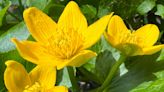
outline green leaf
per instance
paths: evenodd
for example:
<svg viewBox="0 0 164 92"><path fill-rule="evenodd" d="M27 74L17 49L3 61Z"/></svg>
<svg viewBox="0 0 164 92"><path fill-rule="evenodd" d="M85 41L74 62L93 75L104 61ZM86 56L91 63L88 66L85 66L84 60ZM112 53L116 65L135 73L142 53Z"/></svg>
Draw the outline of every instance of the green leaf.
<svg viewBox="0 0 164 92"><path fill-rule="evenodd" d="M111 51L113 55L113 57L117 60L119 57L119 52L108 43L104 36L101 36L101 39L94 45L90 48L89 49L97 53L98 54L100 53L103 54L101 53L107 50ZM95 69L96 57L91 59L87 62L87 63L83 65L87 70L93 73L94 73Z"/></svg>
<svg viewBox="0 0 164 92"><path fill-rule="evenodd" d="M129 92L129 91L137 86L142 83L146 81L150 81L156 78L153 73L156 72L157 72L164 69L163 64L164 66L164 62L155 62L159 55L159 53L157 53L152 55L138 56L132 57L127 60L126 60L125 64L127 69L128 69L128 72L125 74L121 76L115 80L113 80L111 84L108 88L107 90L110 90L110 92Z"/></svg>
<svg viewBox="0 0 164 92"><path fill-rule="evenodd" d="M86 17L89 22L93 22L92 21L95 17L97 13L97 12L96 8L91 5L83 5L81 8L81 9L83 13Z"/></svg>
<svg viewBox="0 0 164 92"><path fill-rule="evenodd" d="M103 15L110 14L108 13L113 12L121 17L122 17L123 20L125 20L125 24L126 22L128 28L132 28L136 29L137 28L141 25L143 25L143 23L142 16L139 15L137 11L137 7L144 1L146 0L100 0L100 4L98 9L98 13L97 15L99 18L103 16Z"/></svg>
<svg viewBox="0 0 164 92"><path fill-rule="evenodd" d="M145 82L139 85L139 86L129 92L163 92L164 90L164 71L162 71L155 73L155 74L157 78L155 81L153 81Z"/></svg>
<svg viewBox="0 0 164 92"><path fill-rule="evenodd" d="M6 32L0 36L0 53L5 53L15 49L15 45L11 42L11 38L15 38L14 37L20 40L24 40L28 38L30 35L28 31L27 30L26 26L24 22L22 22L18 24L11 28Z"/></svg>
<svg viewBox="0 0 164 92"><path fill-rule="evenodd" d="M97 17L100 18L103 16L109 14L111 11L115 12L112 10L111 10L113 7L114 2L111 2L114 0L108 1L110 0L100 0L99 6L97 10L98 10L97 13ZM118 2L116 0L114 1Z"/></svg>
<svg viewBox="0 0 164 92"><path fill-rule="evenodd" d="M55 20L56 21L58 21L59 18L64 9L65 6L61 4L52 4L47 7L49 7L48 12L49 16Z"/></svg>
<svg viewBox="0 0 164 92"><path fill-rule="evenodd" d="M164 5L160 4L158 4L157 7L157 12L156 10L155 15L159 15L160 16L164 19Z"/></svg>
<svg viewBox="0 0 164 92"><path fill-rule="evenodd" d="M82 12L85 14L87 14L85 15L89 17L87 18L94 18L95 17L97 12L96 8L91 5L83 5L81 8Z"/></svg>
<svg viewBox="0 0 164 92"><path fill-rule="evenodd" d="M154 8L156 4L156 0L146 0L140 4L137 9L138 12L142 15L144 15Z"/></svg>
<svg viewBox="0 0 164 92"><path fill-rule="evenodd" d="M119 15L120 16L124 19L127 19L133 17L136 13L136 8L145 0L100 0L99 11L98 9L98 14L100 17L105 14L107 14L111 12L115 12L114 13Z"/></svg>
<svg viewBox="0 0 164 92"><path fill-rule="evenodd" d="M11 4L11 2L8 2L6 6L6 7L1 10L0 11L0 28L2 26L2 22L5 14Z"/></svg>
<svg viewBox="0 0 164 92"><path fill-rule="evenodd" d="M50 0L27 0L26 2L27 6L32 7L36 7L41 10L43 10L46 6Z"/></svg>
<svg viewBox="0 0 164 92"><path fill-rule="evenodd" d="M19 5L19 0L9 0L11 1L13 5ZM21 0L23 6L24 4L25 6L26 0Z"/></svg>
<svg viewBox="0 0 164 92"><path fill-rule="evenodd" d="M106 49L107 50L111 51L115 59L118 59L119 57L119 52L114 48L110 45L109 44L106 40L104 36L101 36L101 39L94 45L90 48L89 49L97 53L97 54L101 53L102 55L102 51L103 53ZM93 73L95 70L96 57L91 59L87 62L87 63L83 65L87 70Z"/></svg>
<svg viewBox="0 0 164 92"><path fill-rule="evenodd" d="M158 79L164 78L164 71L158 71L160 72L154 73Z"/></svg>
<svg viewBox="0 0 164 92"><path fill-rule="evenodd" d="M59 85L65 86L69 88L72 87L72 86L69 76L68 72L66 67L64 69L60 70L61 73L60 74L58 73L60 75L57 76L58 80L57 78L58 82L58 86ZM60 83L59 81L60 79Z"/></svg>
<svg viewBox="0 0 164 92"><path fill-rule="evenodd" d="M96 61L95 74L98 76L102 83L103 83L103 82L106 78L109 72L113 65L116 61L113 56L111 52L106 50L106 51L103 52L98 55Z"/></svg>
<svg viewBox="0 0 164 92"><path fill-rule="evenodd" d="M102 80L101 82L100 78L97 77L94 70L94 73L89 71L83 67L79 67L78 69L77 67L79 81L84 81L82 82L86 81L84 82L93 81L95 84L96 86L96 82L98 84L102 84ZM93 76L94 76L94 77L93 78Z"/></svg>
<svg viewBox="0 0 164 92"><path fill-rule="evenodd" d="M95 68L96 58L96 57L93 58L87 61L87 63L83 65L84 68L93 73Z"/></svg>
<svg viewBox="0 0 164 92"><path fill-rule="evenodd" d="M108 50L112 52L114 54L116 54L116 53L117 50L111 46L109 42L106 40L104 36L101 36L100 40L94 45L89 49L97 53L104 52L102 51ZM116 55L115 59L117 56L118 55ZM114 55L114 56L115 56L115 55Z"/></svg>
<svg viewBox="0 0 164 92"><path fill-rule="evenodd" d="M99 7L98 14L97 13L98 18L100 18L104 16L105 15L109 14L110 11L112 11L105 7Z"/></svg>
<svg viewBox="0 0 164 92"><path fill-rule="evenodd" d="M162 49L160 55L157 59L157 61L164 61L164 49Z"/></svg>
<svg viewBox="0 0 164 92"><path fill-rule="evenodd" d="M79 5L79 6L88 4L93 6L97 8L98 8L99 4L99 2L102 0L73 0L76 1ZM70 0L68 0L68 1L69 1Z"/></svg>

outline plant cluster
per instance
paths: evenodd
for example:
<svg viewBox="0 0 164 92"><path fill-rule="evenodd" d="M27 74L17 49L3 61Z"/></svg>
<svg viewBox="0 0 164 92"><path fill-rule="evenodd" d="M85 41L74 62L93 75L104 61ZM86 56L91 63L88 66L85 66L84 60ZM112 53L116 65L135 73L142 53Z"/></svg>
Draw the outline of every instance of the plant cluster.
<svg viewBox="0 0 164 92"><path fill-rule="evenodd" d="M75 0L73 1L65 0L0 0L0 92L76 92L164 92L164 42L163 33L164 27L162 26L164 22L164 1L150 0L137 0L139 1L131 0Z"/></svg>

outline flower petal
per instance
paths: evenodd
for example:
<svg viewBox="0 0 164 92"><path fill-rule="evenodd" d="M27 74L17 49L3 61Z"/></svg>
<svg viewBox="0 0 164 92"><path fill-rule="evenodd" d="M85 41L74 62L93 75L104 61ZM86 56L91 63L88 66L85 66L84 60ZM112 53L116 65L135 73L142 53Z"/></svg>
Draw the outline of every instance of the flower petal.
<svg viewBox="0 0 164 92"><path fill-rule="evenodd" d="M97 21L88 27L88 28L85 34L84 33L85 38L84 49L85 49L92 46L94 44L98 41L105 30L108 23L113 14L112 12L110 15L107 15L101 18Z"/></svg>
<svg viewBox="0 0 164 92"><path fill-rule="evenodd" d="M39 65L37 66L31 71L29 75L31 79L32 83L39 82L41 85L42 86L47 89L48 89L52 88L55 84L56 80L56 68L48 65Z"/></svg>
<svg viewBox="0 0 164 92"><path fill-rule="evenodd" d="M41 11L34 7L33 7L26 9L23 14L24 19L27 26L30 32L34 38L38 41L42 43L46 43L48 38L56 31L56 27L57 27L56 23L48 16Z"/></svg>
<svg viewBox="0 0 164 92"><path fill-rule="evenodd" d="M85 63L86 63L86 61L98 55L94 52L90 50L84 50L80 52L71 59L71 62L68 63L69 66L74 66L79 67Z"/></svg>
<svg viewBox="0 0 164 92"><path fill-rule="evenodd" d="M46 48L42 47L38 42L26 41L18 41L17 39L13 38L12 40L15 44L21 56L25 59L35 64L44 65L44 64L54 66L59 65L57 64L61 62L61 60L60 60L54 56L49 54Z"/></svg>
<svg viewBox="0 0 164 92"><path fill-rule="evenodd" d="M157 26L153 24L148 24L138 29L137 31L133 32L133 34L134 34L142 39L142 42L137 43L141 46L146 47L148 47L154 45L158 39L159 35L159 30Z"/></svg>
<svg viewBox="0 0 164 92"><path fill-rule="evenodd" d="M97 55L95 52L88 50L84 50L80 52L79 53L69 60L67 60L60 63L62 64L58 64L57 68L58 70L61 69L66 66L72 66L79 67L85 63L86 63L86 61L93 57Z"/></svg>
<svg viewBox="0 0 164 92"><path fill-rule="evenodd" d="M12 41L16 46L20 54L23 58L27 60L36 63L34 62L38 61L38 58L36 54L33 54L37 51L36 50L40 49L36 47L40 46L36 44L38 43L28 41L24 42L24 43L19 41L15 38L10 39L12 40Z"/></svg>
<svg viewBox="0 0 164 92"><path fill-rule="evenodd" d="M150 55L155 53L159 51L164 48L164 45L155 45L157 46L153 46L146 48L143 49L143 54L146 55Z"/></svg>
<svg viewBox="0 0 164 92"><path fill-rule="evenodd" d="M37 42L27 41L21 41L21 42L14 38L12 40L15 44L21 56L25 59L33 63L38 64L44 63L44 61L48 61L48 59L46 58L47 56L45 52L44 54L44 51L42 47ZM45 58L47 59L44 59L43 58L44 55L44 58Z"/></svg>
<svg viewBox="0 0 164 92"><path fill-rule="evenodd" d="M10 61L6 61L5 65L6 63L7 67L4 73L4 80L6 87L7 88L9 92L23 92L24 88L29 85L31 85L31 82L29 77L28 74L23 66L19 63L15 61L9 60Z"/></svg>
<svg viewBox="0 0 164 92"><path fill-rule="evenodd" d="M76 30L74 31L82 32L86 30L88 23L87 25L87 21L85 17L81 12L79 7L74 1L70 1L66 6L64 10L59 19L58 24L58 28L61 28L61 30L67 30L69 31L71 29Z"/></svg>
<svg viewBox="0 0 164 92"><path fill-rule="evenodd" d="M45 92L68 92L68 88L67 88L64 86L55 86L55 87L51 89L48 91Z"/></svg>
<svg viewBox="0 0 164 92"><path fill-rule="evenodd" d="M131 33L130 30L129 31L125 24L123 20L121 19L122 18L117 15L114 15L111 19L108 25L107 38L109 39L107 39L111 44L111 45L115 46L119 44L122 40L122 37L123 39L126 35Z"/></svg>

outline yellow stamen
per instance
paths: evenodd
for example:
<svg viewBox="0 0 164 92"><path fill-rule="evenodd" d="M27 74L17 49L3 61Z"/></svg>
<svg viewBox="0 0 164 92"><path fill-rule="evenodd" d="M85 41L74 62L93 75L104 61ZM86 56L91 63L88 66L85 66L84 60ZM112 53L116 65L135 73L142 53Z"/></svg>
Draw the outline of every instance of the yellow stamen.
<svg viewBox="0 0 164 92"><path fill-rule="evenodd" d="M38 82L34 82L36 83L31 86L28 85L26 86L24 91L22 92L41 92L42 89L40 84Z"/></svg>
<svg viewBox="0 0 164 92"><path fill-rule="evenodd" d="M82 49L84 41L84 37L79 32L73 28L66 29L62 28L64 29L59 29L55 32L57 33L52 35L54 36L52 36L48 39L48 43L46 47L47 49L48 47L47 52L51 55L52 55L56 56L61 59L68 59L75 55L77 53Z"/></svg>
<svg viewBox="0 0 164 92"><path fill-rule="evenodd" d="M143 43L143 38L139 37L140 36L135 35L132 33L127 33L129 34L125 33L127 34L120 34L120 38L121 38L119 41L119 43L125 44L129 44L140 45L140 47L142 47L144 46L140 43Z"/></svg>

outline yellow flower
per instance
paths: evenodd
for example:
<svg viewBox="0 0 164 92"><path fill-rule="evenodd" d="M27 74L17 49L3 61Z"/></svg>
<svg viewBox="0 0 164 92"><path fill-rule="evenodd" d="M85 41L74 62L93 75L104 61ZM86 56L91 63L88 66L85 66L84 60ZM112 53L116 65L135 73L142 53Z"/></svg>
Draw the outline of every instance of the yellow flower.
<svg viewBox="0 0 164 92"><path fill-rule="evenodd" d="M24 19L27 26L32 36L35 38L36 42L28 41L19 41L15 39L11 39L16 45L19 52L21 56L27 60L32 62L36 64L45 64L47 63L54 66L57 66L57 69L60 69L66 66L74 66L78 67L85 63L87 60L97 55L96 54L96 53L90 50L85 50L90 47L97 42L104 31L113 13L110 14L103 17L88 27L87 21L83 14L81 12L78 6L74 1L70 1L65 8L59 19L57 23L45 14L39 10L33 7L30 8L24 11Z"/></svg>
<svg viewBox="0 0 164 92"><path fill-rule="evenodd" d="M130 56L139 55L149 55L157 52L163 48L164 48L164 45L159 45L153 46L156 42L159 36L159 30L157 26L153 24L148 24L140 28L135 31L127 29L127 28L123 21L119 16L115 15L111 18L111 19L108 25L108 30L105 34L105 36L111 45L119 50L126 55Z"/></svg>
<svg viewBox="0 0 164 92"><path fill-rule="evenodd" d="M5 63L7 66L7 67L4 73L4 80L6 87L7 88L9 92L68 92L68 89L66 87L62 86L53 86L56 84L54 84L56 80L56 69L53 67L49 67L45 65L43 66L37 66L28 74L23 66L19 63L15 61L10 60Z"/></svg>

